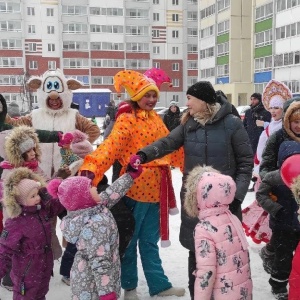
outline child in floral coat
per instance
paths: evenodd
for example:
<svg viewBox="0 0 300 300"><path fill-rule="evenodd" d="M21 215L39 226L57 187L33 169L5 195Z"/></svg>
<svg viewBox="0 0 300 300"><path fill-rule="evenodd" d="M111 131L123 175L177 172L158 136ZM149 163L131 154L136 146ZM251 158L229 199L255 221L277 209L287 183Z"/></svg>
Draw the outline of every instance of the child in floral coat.
<svg viewBox="0 0 300 300"><path fill-rule="evenodd" d="M194 300L231 300L235 299L252 300L252 285L248 247L245 235L241 224L237 217L232 214L229 209L229 204L233 201L236 191L236 185L230 176L223 175L211 167L204 167L198 166L189 173L186 184L186 193L184 205L187 213L190 217L199 217L199 222L194 230L196 264L195 277Z"/></svg>
<svg viewBox="0 0 300 300"><path fill-rule="evenodd" d="M120 293L120 269L119 246L119 237L116 223L109 209L119 201L133 184L133 180L141 174L142 170L136 155L136 159L133 158L127 168L127 173L122 176L98 196L96 187L92 187L90 178L80 176L70 177L62 181L57 179L50 181L48 188L49 193L59 199L68 212L68 215L64 217L61 226L63 235L68 242L76 244L77 250L71 272L71 282L72 300L79 299L102 300L116 300Z"/></svg>

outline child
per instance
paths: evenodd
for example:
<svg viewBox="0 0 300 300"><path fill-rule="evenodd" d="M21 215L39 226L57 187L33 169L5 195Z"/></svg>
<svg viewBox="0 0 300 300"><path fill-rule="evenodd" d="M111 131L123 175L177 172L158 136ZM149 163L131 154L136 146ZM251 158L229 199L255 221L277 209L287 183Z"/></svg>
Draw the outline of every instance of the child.
<svg viewBox="0 0 300 300"><path fill-rule="evenodd" d="M68 211L68 215L64 217L61 226L63 235L67 241L73 244L76 243L77 251L71 271L71 283L72 299L83 299L83 294L86 299L116 300L120 293L120 263L118 247L119 247L119 238L116 223L109 209L121 199L133 184L133 179L137 178L142 172L141 166L134 164L139 164L138 155L131 159L127 169L127 173L122 176L98 196L96 187L92 187L90 179L82 176L70 177L63 181L59 180L49 181L48 190L53 196L58 197L60 201Z"/></svg>
<svg viewBox="0 0 300 300"><path fill-rule="evenodd" d="M247 249L248 245L240 222L237 217L230 212L229 207L233 200L236 192L236 184L230 176L222 175L216 170L210 167L205 167L197 166L188 175L186 183L186 191L184 206L189 217L198 217L199 221L195 228L194 232L196 261L194 299L197 300L227 300L237 299L252 300L252 284L250 267L249 254Z"/></svg>
<svg viewBox="0 0 300 300"><path fill-rule="evenodd" d="M271 276L269 280L272 289L272 293L276 299L283 300L287 300L288 298L287 286L290 273L293 256L293 251L295 250L299 240L300 226L297 216L298 206L291 191L284 183L281 177L280 169L267 173L264 177L257 193L257 200L262 207L270 214L270 227L272 231L271 243L273 250L273 258L270 270ZM278 154L278 159L279 169L283 166L284 161L289 157L300 153L300 143L295 141L284 141L280 146Z"/></svg>
<svg viewBox="0 0 300 300"><path fill-rule="evenodd" d="M286 85L276 80L272 79L266 86L262 95L262 101L265 108L267 110L271 113L272 118L270 123L262 133L260 136L254 161L255 162L254 167L253 176L256 180L254 187L255 193L258 189L261 181L259 175L259 169L263 151L270 135L282 128L283 106L286 101L292 97L292 93ZM271 236L271 230L269 227L269 214L254 200L252 204L244 209L243 210L243 226L247 236L250 236L255 243L259 244L262 242L269 243Z"/></svg>
<svg viewBox="0 0 300 300"><path fill-rule="evenodd" d="M3 203L9 218L6 220L4 228L0 237L0 278L4 277L12 262L11 278L13 282L13 299L44 299L49 289L49 284L53 268L53 255L51 243L51 218L62 212L64 208L58 201L51 198L44 187L44 180L37 174L27 168L21 167L12 171L5 182Z"/></svg>

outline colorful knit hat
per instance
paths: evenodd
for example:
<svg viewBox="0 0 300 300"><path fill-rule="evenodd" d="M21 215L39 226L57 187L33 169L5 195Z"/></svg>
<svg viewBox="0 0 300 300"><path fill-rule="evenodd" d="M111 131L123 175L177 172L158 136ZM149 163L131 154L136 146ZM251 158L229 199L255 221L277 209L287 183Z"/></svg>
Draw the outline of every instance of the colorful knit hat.
<svg viewBox="0 0 300 300"><path fill-rule="evenodd" d="M77 154L80 158L84 158L84 157L92 152L93 152L93 148L92 144L88 141L88 136L84 133L78 130L74 130L73 135L74 138L73 139L71 146L71 148L75 154Z"/></svg>
<svg viewBox="0 0 300 300"><path fill-rule="evenodd" d="M169 83L169 87L172 87L173 85L171 79L166 73L164 70L156 68L151 68L144 73L145 76L155 81L156 84L159 90L161 89L161 85L164 83Z"/></svg>
<svg viewBox="0 0 300 300"><path fill-rule="evenodd" d="M48 184L47 189L50 195L55 198L58 198L62 205L69 211L74 211L87 208L96 206L97 204L93 198L90 192L91 185L91 181L88 177L80 176L67 177L69 178L65 179L66 180L56 179L51 180Z"/></svg>
<svg viewBox="0 0 300 300"><path fill-rule="evenodd" d="M292 98L292 93L288 87L283 83L279 81L273 79L268 82L268 83L265 88L262 95L262 101L264 106L266 110L268 110L272 107L278 107L283 108L283 103L287 100L291 98Z"/></svg>
<svg viewBox="0 0 300 300"><path fill-rule="evenodd" d="M114 77L114 87L119 95L121 91L121 87L124 87L129 95L132 101L138 101L149 91L154 91L158 94L156 95L159 96L159 90L157 86L153 80L138 72L131 70L126 70L122 71L119 71Z"/></svg>

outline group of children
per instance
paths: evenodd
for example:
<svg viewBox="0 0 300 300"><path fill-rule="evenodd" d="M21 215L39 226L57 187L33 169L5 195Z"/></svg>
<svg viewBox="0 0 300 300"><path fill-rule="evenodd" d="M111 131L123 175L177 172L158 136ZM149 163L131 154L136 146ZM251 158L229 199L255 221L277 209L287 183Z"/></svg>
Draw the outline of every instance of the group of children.
<svg viewBox="0 0 300 300"><path fill-rule="evenodd" d="M0 280L11 270L10 274L13 284L13 300L29 299L41 300L46 298L53 269L53 218L63 214L61 229L64 237L69 245L75 245L76 253L72 266L70 279L72 299L117 300L120 296L121 287L120 278L119 231L115 220L110 210L128 191L137 177L143 172L138 155L132 155L125 173L99 194L88 176L75 175L79 167L75 162L81 162L85 155L93 150L87 145L76 147L76 141L82 142L84 138L77 132L58 134L55 138L61 148L62 159L60 171L52 178L47 178L39 167L40 154L38 134L33 129L23 125L8 132L4 141L4 160L0 166L5 171L0 182L0 197L3 209L5 223L0 238ZM198 217L199 221L194 232L196 263L194 300L222 300L237 299L252 300L253 292L248 245L242 225L238 218L230 212L229 206L235 199L236 185L233 179L208 166L197 166L187 176L184 208L190 217ZM299 242L300 227L298 216L300 192L300 173L294 172L284 166L296 163L291 160L300 154L300 101L290 101L283 119L283 130L279 128L269 139L264 148L261 169L268 171L261 176L261 183L257 191L257 206L261 206L270 216L271 235L265 250L271 260L265 266L271 275L270 282L275 299L285 300L288 296L287 284L290 279L289 300L300 299L298 281L300 276L298 264L300 253L299 245L296 251L292 268L293 253ZM273 101L269 100L269 108L280 108L284 111L283 101Z"/></svg>

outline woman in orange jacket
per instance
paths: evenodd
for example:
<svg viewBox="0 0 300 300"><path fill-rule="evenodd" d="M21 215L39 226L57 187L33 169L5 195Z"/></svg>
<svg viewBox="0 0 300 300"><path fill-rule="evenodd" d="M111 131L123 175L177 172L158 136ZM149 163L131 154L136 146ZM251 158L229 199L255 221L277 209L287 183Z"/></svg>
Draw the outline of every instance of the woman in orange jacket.
<svg viewBox="0 0 300 300"><path fill-rule="evenodd" d="M168 239L168 214L177 210L171 179L170 165L181 167L183 163L183 153L181 149L172 154L143 165L143 172L128 192L125 199L126 205L132 209L135 220L135 231L122 259L121 270L121 282L125 300L139 300L136 289L138 284L137 257L137 245L138 245L144 272L151 296L183 296L185 292L184 288L173 287L164 273L157 243L161 236L162 246L167 246L171 243ZM130 70L117 72L114 78L114 86L119 94L123 86L131 97L127 102L130 108L130 112L126 112L119 115L109 136L94 152L86 156L80 173L94 176L93 184L97 185L104 174L117 159L122 165L121 175L125 172L131 156L140 149L165 136L169 133L162 120L153 109L157 102L159 95L159 89L155 81L143 74ZM153 74L158 76L158 80L162 80L163 70L154 69Z"/></svg>

